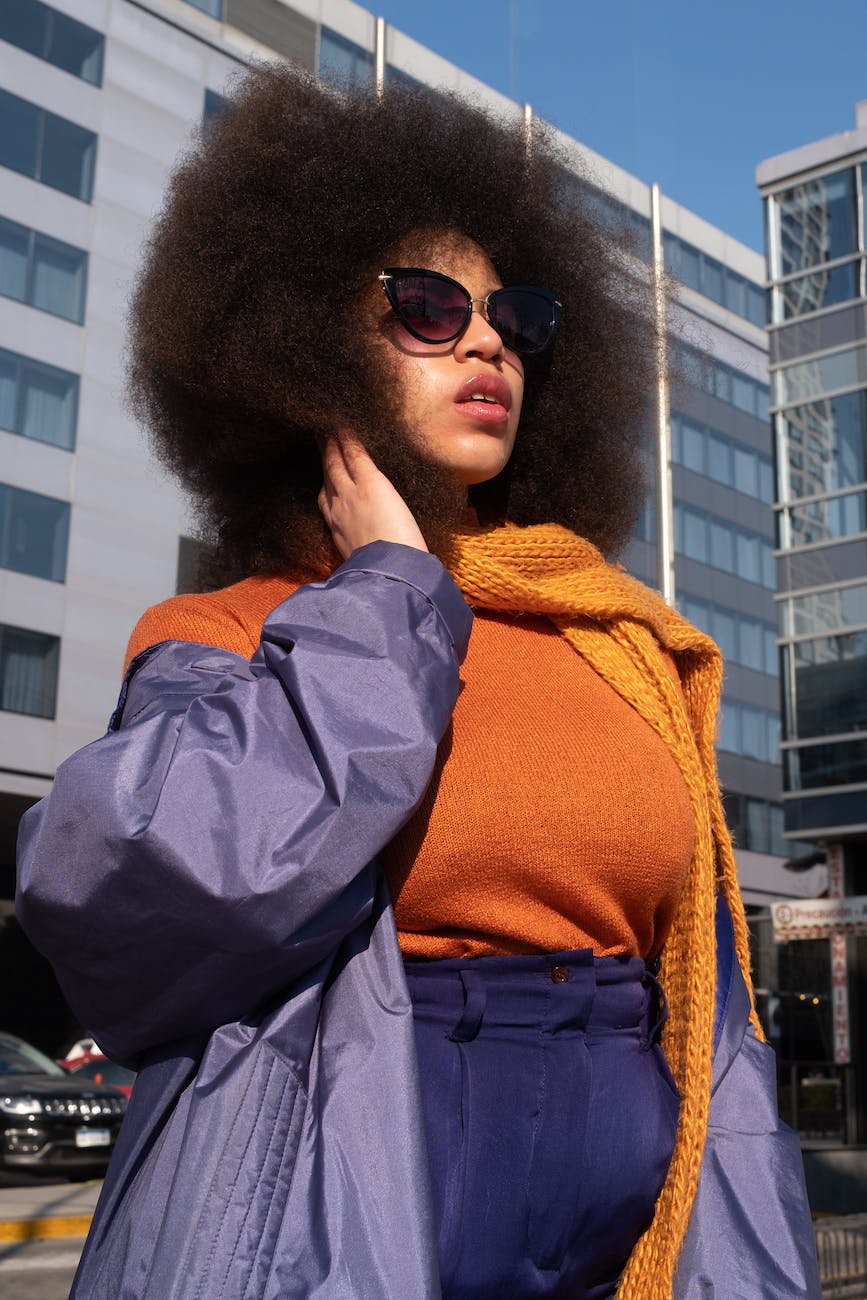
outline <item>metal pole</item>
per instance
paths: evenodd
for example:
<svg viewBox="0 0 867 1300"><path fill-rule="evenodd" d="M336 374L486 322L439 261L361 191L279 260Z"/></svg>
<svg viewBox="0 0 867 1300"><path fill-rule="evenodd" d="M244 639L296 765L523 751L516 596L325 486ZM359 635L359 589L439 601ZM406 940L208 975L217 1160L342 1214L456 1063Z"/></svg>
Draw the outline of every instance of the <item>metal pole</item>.
<svg viewBox="0 0 867 1300"><path fill-rule="evenodd" d="M670 402L668 371L668 348L663 239L660 187L654 183L651 188L652 276L654 299L656 374L656 468L658 587L667 604L675 606L675 579L672 476L671 471Z"/></svg>
<svg viewBox="0 0 867 1300"><path fill-rule="evenodd" d="M386 23L382 17L377 17L375 23L375 92L378 97L382 95L385 82L385 65Z"/></svg>

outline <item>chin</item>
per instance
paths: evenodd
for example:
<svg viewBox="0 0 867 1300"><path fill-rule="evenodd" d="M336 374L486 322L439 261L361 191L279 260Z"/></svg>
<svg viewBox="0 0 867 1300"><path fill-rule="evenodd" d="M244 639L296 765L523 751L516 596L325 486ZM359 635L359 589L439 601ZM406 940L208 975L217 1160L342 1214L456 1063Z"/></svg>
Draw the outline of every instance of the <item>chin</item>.
<svg viewBox="0 0 867 1300"><path fill-rule="evenodd" d="M466 487L483 484L498 476L505 468L509 459L499 456L495 458L445 458L439 462L441 468L457 482Z"/></svg>

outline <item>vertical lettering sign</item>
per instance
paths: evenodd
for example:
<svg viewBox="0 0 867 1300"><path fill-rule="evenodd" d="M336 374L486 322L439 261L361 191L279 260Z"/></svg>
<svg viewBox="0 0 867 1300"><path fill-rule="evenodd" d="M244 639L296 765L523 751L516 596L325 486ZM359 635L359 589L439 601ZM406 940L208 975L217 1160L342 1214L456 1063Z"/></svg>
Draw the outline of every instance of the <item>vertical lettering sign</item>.
<svg viewBox="0 0 867 1300"><path fill-rule="evenodd" d="M847 938L844 933L834 933L830 940L834 1059L836 1064L848 1064L851 1060L848 984ZM842 845L836 844L827 847L828 873L828 894L831 899L842 899L844 895L844 862Z"/></svg>

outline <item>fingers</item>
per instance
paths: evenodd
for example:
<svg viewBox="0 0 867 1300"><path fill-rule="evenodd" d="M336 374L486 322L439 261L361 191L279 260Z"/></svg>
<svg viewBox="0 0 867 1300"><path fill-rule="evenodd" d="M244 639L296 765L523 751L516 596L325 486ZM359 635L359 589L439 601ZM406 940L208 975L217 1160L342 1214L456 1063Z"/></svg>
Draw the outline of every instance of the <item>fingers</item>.
<svg viewBox="0 0 867 1300"><path fill-rule="evenodd" d="M375 468L374 463L364 447L350 431L343 429L327 435L319 442L325 475L336 485L349 480L356 483L367 473Z"/></svg>
<svg viewBox="0 0 867 1300"><path fill-rule="evenodd" d="M316 501L338 550L345 558L356 548L376 540L396 541L423 550L427 548L417 524L406 504L389 480L379 470L361 443L349 430L341 429L322 438L319 444L323 468L323 484Z"/></svg>

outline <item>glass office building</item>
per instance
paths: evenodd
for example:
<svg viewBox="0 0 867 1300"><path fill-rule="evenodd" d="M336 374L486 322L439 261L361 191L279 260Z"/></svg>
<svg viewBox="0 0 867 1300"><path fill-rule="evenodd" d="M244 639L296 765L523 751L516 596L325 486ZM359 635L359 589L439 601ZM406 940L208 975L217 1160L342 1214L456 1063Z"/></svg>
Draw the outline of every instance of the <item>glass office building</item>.
<svg viewBox="0 0 867 1300"><path fill-rule="evenodd" d="M865 240L865 183L867 179L867 102L857 106L855 128L762 162L756 172L765 207L766 251L770 303L769 354L776 479L775 499L781 684L784 833L789 841L812 841L835 863L835 893L867 894L867 518L867 244ZM867 1060L864 1055L866 938L841 934L777 945L778 963L800 971L799 986L810 989L817 1004L811 1076L791 1080L796 1093L827 1094L826 1108L837 1112L842 1139L851 1144L867 1142ZM867 1209L867 1166L850 1145L843 1164L830 1154L808 1153L808 1179L822 1162L843 1187L857 1188L858 1199L844 1208ZM802 1025L810 1021L809 1008L799 1008Z"/></svg>
<svg viewBox="0 0 867 1300"><path fill-rule="evenodd" d="M771 305L770 347L773 417L777 457L777 541L779 549L779 617L784 727L784 798L786 834L829 842L847 842L853 863L867 855L867 398L867 248L865 244L864 193L867 176L867 103L858 106L858 129L763 162L758 173L766 208L767 258Z"/></svg>

